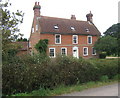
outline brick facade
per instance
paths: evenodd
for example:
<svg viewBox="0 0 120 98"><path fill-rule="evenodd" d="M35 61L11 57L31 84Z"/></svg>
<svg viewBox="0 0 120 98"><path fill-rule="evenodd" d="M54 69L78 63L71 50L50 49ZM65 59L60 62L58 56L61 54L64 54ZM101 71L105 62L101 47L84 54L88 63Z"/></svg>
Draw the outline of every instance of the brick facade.
<svg viewBox="0 0 120 98"><path fill-rule="evenodd" d="M55 57L56 55L61 54L62 48L66 48L66 55L71 56L73 56L78 55L75 57L91 58L98 57L98 55L97 53L93 55L92 53L94 45L95 41L96 42L100 35L100 33L93 23L92 18L93 15L91 13L86 15L87 19L87 21L80 21L76 20L76 19L75 15L72 15L71 19L66 19L50 17L42 16L40 14L40 8L41 8L39 4L35 3L35 5L33 9L34 11L34 17L32 26L31 31L30 40L29 38L30 50L32 52L37 52L34 47L39 40L44 39L48 39L49 42L47 51L48 57L50 54L50 50L51 52L52 53L54 49L55 55L54 53ZM55 43L56 38L56 34L60 35L61 43L59 44ZM73 35L76 35L77 37L78 42L75 45L73 42ZM91 39L89 39L93 42L90 44L88 42L88 36L91 36ZM87 54L89 54L85 56L84 56L83 51ZM87 53L86 52L88 48L88 51ZM87 48L87 49L83 50L85 49L83 48ZM51 50L49 49L53 49L53 50ZM87 30L89 31L86 31ZM63 50L64 52L64 49Z"/></svg>

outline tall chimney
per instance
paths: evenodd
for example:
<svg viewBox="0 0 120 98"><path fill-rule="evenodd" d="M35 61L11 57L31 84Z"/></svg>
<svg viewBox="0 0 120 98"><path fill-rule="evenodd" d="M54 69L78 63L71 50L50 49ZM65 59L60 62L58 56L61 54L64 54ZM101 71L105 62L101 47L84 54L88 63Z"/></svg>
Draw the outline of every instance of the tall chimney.
<svg viewBox="0 0 120 98"><path fill-rule="evenodd" d="M71 15L71 19L76 20L76 19L75 15Z"/></svg>
<svg viewBox="0 0 120 98"><path fill-rule="evenodd" d="M90 10L90 13L86 15L87 19L87 21L90 21L88 22L93 23L93 18L92 20L93 15Z"/></svg>
<svg viewBox="0 0 120 98"><path fill-rule="evenodd" d="M33 8L34 12L34 17L39 17L40 16L40 12L41 6L40 7L39 2L35 2L35 4Z"/></svg>

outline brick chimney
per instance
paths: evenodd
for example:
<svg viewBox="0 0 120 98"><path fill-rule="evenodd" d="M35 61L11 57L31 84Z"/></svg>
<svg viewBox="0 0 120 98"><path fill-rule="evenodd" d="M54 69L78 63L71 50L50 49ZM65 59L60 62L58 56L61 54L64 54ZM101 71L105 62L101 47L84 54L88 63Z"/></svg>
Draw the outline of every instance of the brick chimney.
<svg viewBox="0 0 120 98"><path fill-rule="evenodd" d="M39 17L40 16L40 12L41 6L40 7L39 2L35 2L35 4L33 8L34 12L34 17Z"/></svg>
<svg viewBox="0 0 120 98"><path fill-rule="evenodd" d="M75 15L71 15L71 19L76 20L76 19Z"/></svg>
<svg viewBox="0 0 120 98"><path fill-rule="evenodd" d="M93 18L92 20L93 15L90 10L90 13L86 15L87 21L90 21L88 22L93 23Z"/></svg>

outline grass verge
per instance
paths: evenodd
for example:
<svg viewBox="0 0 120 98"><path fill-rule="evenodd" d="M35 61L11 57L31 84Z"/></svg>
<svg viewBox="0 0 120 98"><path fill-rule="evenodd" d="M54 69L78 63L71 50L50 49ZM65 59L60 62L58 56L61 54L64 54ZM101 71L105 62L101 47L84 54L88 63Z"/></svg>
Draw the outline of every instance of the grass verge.
<svg viewBox="0 0 120 98"><path fill-rule="evenodd" d="M119 82L116 80L109 80L107 81L101 81L93 82L93 81L86 83L80 84L69 86L60 85L60 86L55 88L55 89L52 90L48 89L41 89L33 91L30 93L23 93L12 95L13 96L57 96L63 94L74 92L80 91L90 88L94 88L106 85L110 85L111 84Z"/></svg>

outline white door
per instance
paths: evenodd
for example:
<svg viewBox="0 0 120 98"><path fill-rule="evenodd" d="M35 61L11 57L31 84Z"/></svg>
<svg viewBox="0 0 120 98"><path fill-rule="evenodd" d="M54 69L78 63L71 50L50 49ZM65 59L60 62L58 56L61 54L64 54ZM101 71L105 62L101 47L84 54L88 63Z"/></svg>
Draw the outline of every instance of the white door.
<svg viewBox="0 0 120 98"><path fill-rule="evenodd" d="M73 57L79 58L78 51L78 47L73 47Z"/></svg>

